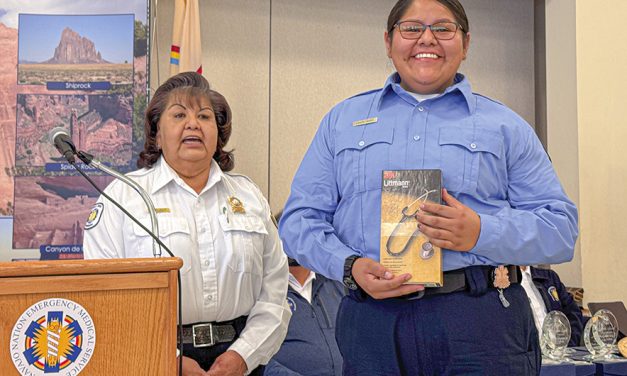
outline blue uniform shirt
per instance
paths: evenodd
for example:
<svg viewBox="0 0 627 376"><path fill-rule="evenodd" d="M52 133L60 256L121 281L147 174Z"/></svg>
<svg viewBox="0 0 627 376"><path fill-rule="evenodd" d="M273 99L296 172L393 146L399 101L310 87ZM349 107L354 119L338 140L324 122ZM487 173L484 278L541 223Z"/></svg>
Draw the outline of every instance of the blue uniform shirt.
<svg viewBox="0 0 627 376"><path fill-rule="evenodd" d="M417 169L442 169L443 186L457 199L477 212L481 218L481 231L476 246L469 252L443 251L443 268L449 270L475 265L516 264L520 265L561 263L571 259L578 232L576 207L567 197L543 148L531 127L518 115L504 105L472 92L469 84L462 74L456 74L455 83L440 96L419 102L401 87L399 75L395 73L389 77L383 88L352 97L335 106L324 118L294 178L290 195L281 218L280 233L286 253L304 266L337 280L342 280L344 259L353 253L379 261L381 183L383 170ZM353 123L364 119L366 124Z"/></svg>

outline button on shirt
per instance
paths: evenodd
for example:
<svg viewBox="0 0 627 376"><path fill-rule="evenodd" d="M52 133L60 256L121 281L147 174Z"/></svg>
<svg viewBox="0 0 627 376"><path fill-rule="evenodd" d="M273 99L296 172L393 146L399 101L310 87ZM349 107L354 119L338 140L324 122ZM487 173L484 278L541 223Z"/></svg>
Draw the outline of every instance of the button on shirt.
<svg viewBox="0 0 627 376"><path fill-rule="evenodd" d="M198 194L184 182L162 158L151 168L128 173L150 196L157 211L160 239L177 256L183 260L181 271L182 286L183 324L231 320L245 315L249 317L243 332L230 348L242 356L251 370L268 360L279 348L287 330L290 313L285 301L287 291L288 267L276 229L270 218L270 209L258 188L247 177L223 173L216 162L212 161L209 178L204 189ZM129 258L152 257L152 239L117 208L101 196L99 200L105 207L95 226L85 232L84 247L85 258ZM104 190L141 221L147 228L151 228L148 212L142 199L133 189L119 181L114 181ZM234 213L227 199L232 194L243 203L245 213Z"/></svg>
<svg viewBox="0 0 627 376"><path fill-rule="evenodd" d="M358 95L340 103L325 116L295 176L280 224L280 232L286 252L304 266L336 280L342 280L345 257L354 254L379 260L381 195L382 170L442 169L443 186L457 199L478 213L481 218L481 230L475 247L468 252L443 251L443 269L449 270L475 265L560 263L571 259L578 231L576 206L567 197L543 148L531 127L519 116L502 104L472 92L468 82L461 73L456 76L455 83L438 96L419 102L401 87L399 75L393 73L382 88ZM359 120L375 118L377 122L356 126Z"/></svg>

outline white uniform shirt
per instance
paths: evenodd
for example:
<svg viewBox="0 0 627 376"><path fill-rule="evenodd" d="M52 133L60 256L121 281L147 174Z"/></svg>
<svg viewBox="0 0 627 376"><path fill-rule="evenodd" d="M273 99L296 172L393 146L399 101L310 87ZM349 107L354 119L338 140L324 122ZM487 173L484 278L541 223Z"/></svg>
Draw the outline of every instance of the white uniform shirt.
<svg viewBox="0 0 627 376"><path fill-rule="evenodd" d="M522 285L529 299L530 304L533 314L535 324L538 332L541 337L542 334L542 326L545 318L547 314L547 310L544 302L536 286L534 285L530 271L530 267L528 267L523 271L521 267L522 281Z"/></svg>
<svg viewBox="0 0 627 376"><path fill-rule="evenodd" d="M157 211L160 239L174 254L183 260L181 271L183 324L231 320L244 315L249 315L245 329L229 349L238 352L246 362L249 371L267 362L278 350L286 334L291 313L286 303L288 272L287 259L283 252L277 230L271 219L269 206L257 186L244 176L224 174L213 159L206 187L198 194L189 187L161 157L152 168L132 172L127 175L141 185L150 196ZM102 212L87 224L84 241L84 258L130 258L153 257L152 239L137 225L101 195L98 201L103 205ZM150 229L149 212L139 194L126 184L115 180L104 191ZM227 198L235 195L243 204L246 213L234 213ZM161 254L168 256L164 249Z"/></svg>

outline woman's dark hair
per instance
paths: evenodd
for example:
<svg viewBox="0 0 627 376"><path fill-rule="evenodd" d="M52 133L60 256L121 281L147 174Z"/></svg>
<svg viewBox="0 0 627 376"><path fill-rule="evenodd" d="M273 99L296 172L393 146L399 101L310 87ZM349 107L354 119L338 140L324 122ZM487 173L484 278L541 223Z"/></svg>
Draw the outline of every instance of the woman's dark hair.
<svg viewBox="0 0 627 376"><path fill-rule="evenodd" d="M184 72L171 77L157 89L146 110L145 121L145 138L144 149L140 154L137 164L138 168L151 168L161 155L163 151L157 146L156 137L159 127L159 122L167 104L174 94L189 102L200 102L201 98L207 98L211 103L216 119L218 134L217 146L213 157L223 171L231 171L235 165L232 151L227 151L223 149L230 137L232 129L231 121L232 117L230 108L224 96L211 88L207 80L200 74L193 72Z"/></svg>
<svg viewBox="0 0 627 376"><path fill-rule="evenodd" d="M393 36L392 32L395 26L401 19L411 6L415 0L398 0L390 12L387 23L388 38L391 42ZM463 32L468 34L469 30L469 22L465 10L459 0L436 0L450 10L454 17L456 22L460 25Z"/></svg>

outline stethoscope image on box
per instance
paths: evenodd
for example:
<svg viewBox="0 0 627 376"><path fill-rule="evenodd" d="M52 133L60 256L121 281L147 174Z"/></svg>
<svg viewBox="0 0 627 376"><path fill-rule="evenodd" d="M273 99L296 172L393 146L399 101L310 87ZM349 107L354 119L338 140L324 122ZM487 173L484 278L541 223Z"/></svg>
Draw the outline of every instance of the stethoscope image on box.
<svg viewBox="0 0 627 376"><path fill-rule="evenodd" d="M420 210L420 205L426 201L431 193L437 192L437 190L427 190L423 188L426 192L420 196L401 210L402 217L393 230L386 242L386 251L390 256L399 257L406 253L420 233L420 231L417 227L408 240L400 250L396 249L391 249L392 248L393 239L397 236L397 232L401 229L404 223L415 216ZM433 245L428 241L422 244L420 252L420 257L426 260L431 258L435 253ZM411 212L408 211L412 208Z"/></svg>

